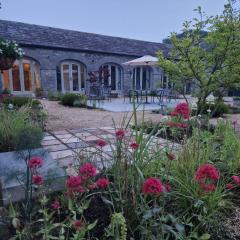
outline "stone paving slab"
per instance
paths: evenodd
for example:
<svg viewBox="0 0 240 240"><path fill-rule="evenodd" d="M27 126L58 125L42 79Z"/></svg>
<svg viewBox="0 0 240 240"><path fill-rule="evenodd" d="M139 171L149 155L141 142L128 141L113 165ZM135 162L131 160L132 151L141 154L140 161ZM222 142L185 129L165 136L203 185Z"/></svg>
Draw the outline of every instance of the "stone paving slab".
<svg viewBox="0 0 240 240"><path fill-rule="evenodd" d="M103 156L105 160L111 160L112 150L116 149L114 145L116 141L115 134L115 129L110 127L105 127L101 128L83 128L57 131L53 131L45 134L45 136L42 142L42 146L49 151L52 158L57 161L60 166L65 167L72 163L77 159L77 155L79 156L84 155L91 156L91 159L95 161L99 161ZM156 149L164 149L168 147L175 149L178 149L180 145L175 143L172 143L165 139L155 137L151 137L151 142L149 146L153 149L153 155ZM131 142L136 133L128 131L125 138L126 139L126 143ZM107 143L106 147L101 148L97 146L98 139L104 139ZM148 138L148 134L144 134L143 137Z"/></svg>

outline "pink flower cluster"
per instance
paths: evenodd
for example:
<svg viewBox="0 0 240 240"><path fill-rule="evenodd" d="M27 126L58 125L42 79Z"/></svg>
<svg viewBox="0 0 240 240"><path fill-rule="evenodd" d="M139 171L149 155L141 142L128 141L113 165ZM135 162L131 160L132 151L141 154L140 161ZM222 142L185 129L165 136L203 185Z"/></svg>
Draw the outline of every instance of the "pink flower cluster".
<svg viewBox="0 0 240 240"><path fill-rule="evenodd" d="M216 181L220 179L219 173L217 169L214 165L206 163L207 164L204 164L200 165L195 174L195 179L199 184L201 189L205 192L211 192L215 190L216 189L215 182Z"/></svg>
<svg viewBox="0 0 240 240"><path fill-rule="evenodd" d="M31 170L32 174L32 183L39 186L43 184L44 183L44 179L43 176L38 173L38 169L42 167L43 163L43 159L37 156L33 156L28 162L27 164L29 169Z"/></svg>
<svg viewBox="0 0 240 240"><path fill-rule="evenodd" d="M145 195L149 196L158 197L161 193L166 192L171 192L172 188L170 184L169 183L165 184L162 183L159 179L154 177L149 177L151 178L146 179L143 184L142 189L142 193Z"/></svg>
<svg viewBox="0 0 240 240"><path fill-rule="evenodd" d="M236 185L239 186L240 184L240 177L236 175L233 175L231 178L233 182L234 183L227 183L226 186L227 189L231 189L235 187Z"/></svg>
<svg viewBox="0 0 240 240"><path fill-rule="evenodd" d="M125 136L126 133L125 130L121 129L118 129L115 133L117 140L121 141Z"/></svg>
<svg viewBox="0 0 240 240"><path fill-rule="evenodd" d="M171 116L175 117L176 116L180 116L184 118L185 119L189 119L190 109L187 103L179 103L176 107L174 111L171 114Z"/></svg>
<svg viewBox="0 0 240 240"><path fill-rule="evenodd" d="M69 176L67 180L66 181L66 185L68 194L78 193L82 193L86 191L91 191L97 188L99 189L103 189L107 188L109 184L109 180L106 178L101 178L96 181L96 184L93 180L93 177L95 177L97 173L97 171L94 165L90 163L84 163L79 169L79 174L76 176Z"/></svg>

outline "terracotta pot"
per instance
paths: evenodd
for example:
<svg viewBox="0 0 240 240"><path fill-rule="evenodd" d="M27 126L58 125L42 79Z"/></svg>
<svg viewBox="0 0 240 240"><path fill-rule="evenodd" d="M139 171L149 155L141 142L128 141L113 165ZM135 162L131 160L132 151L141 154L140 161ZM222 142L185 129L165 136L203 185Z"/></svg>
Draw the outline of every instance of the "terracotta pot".
<svg viewBox="0 0 240 240"><path fill-rule="evenodd" d="M0 68L1 72L3 70L7 70L11 68L12 68L13 64L16 59L11 57L8 57L0 56Z"/></svg>

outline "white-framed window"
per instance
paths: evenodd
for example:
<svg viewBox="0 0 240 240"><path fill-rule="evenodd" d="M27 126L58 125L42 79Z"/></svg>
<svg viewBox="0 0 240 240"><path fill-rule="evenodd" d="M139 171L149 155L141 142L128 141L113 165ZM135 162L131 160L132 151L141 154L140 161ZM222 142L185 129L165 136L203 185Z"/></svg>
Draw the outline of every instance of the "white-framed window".
<svg viewBox="0 0 240 240"><path fill-rule="evenodd" d="M61 63L61 81L62 91L65 92L79 92L84 90L85 89L86 73L86 68L84 64L78 62L72 61L65 61Z"/></svg>
<svg viewBox="0 0 240 240"><path fill-rule="evenodd" d="M135 67L133 70L133 89L140 90L146 90L150 89L151 73L151 69L148 67Z"/></svg>
<svg viewBox="0 0 240 240"><path fill-rule="evenodd" d="M25 59L17 60L15 61L12 68L8 70L4 70L2 74L3 84L3 89L7 89L14 93L27 93L34 92L35 89L41 87L40 72L40 68L39 64L35 61L31 59L23 58Z"/></svg>
<svg viewBox="0 0 240 240"><path fill-rule="evenodd" d="M122 89L122 69L119 65L112 63L108 63L102 65L99 70L102 71L102 83L106 86L111 86L111 91L118 91Z"/></svg>

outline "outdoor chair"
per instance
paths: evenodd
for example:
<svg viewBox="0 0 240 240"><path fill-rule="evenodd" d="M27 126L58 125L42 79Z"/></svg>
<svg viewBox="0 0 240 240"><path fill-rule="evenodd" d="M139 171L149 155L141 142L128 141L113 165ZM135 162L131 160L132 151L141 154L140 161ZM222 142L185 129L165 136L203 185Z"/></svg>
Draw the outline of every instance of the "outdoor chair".
<svg viewBox="0 0 240 240"><path fill-rule="evenodd" d="M138 101L137 102L139 101L139 94L137 90L129 90L128 97L129 97L129 101L132 102L134 98Z"/></svg>
<svg viewBox="0 0 240 240"><path fill-rule="evenodd" d="M102 95L105 100L111 101L111 86L103 86L102 89Z"/></svg>

